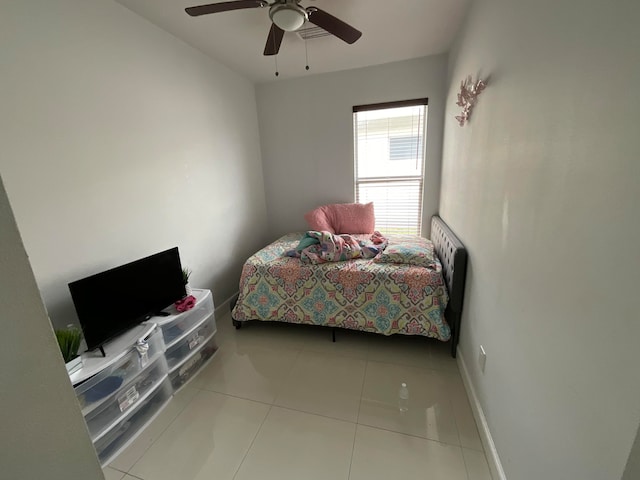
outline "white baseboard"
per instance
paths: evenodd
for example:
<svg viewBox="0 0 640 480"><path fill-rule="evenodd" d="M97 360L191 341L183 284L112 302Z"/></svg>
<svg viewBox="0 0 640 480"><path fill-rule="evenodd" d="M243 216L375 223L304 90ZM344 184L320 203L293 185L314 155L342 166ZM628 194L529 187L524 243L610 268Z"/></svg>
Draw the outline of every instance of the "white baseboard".
<svg viewBox="0 0 640 480"><path fill-rule="evenodd" d="M216 319L221 317L226 314L229 313L230 303L233 298L237 297L237 296L239 292L236 292L220 304L219 305L215 307L215 313Z"/></svg>
<svg viewBox="0 0 640 480"><path fill-rule="evenodd" d="M462 353L458 347L457 354L457 361L462 377L463 383L468 395L475 420L478 427L480 436L485 452L487 460L492 476L494 480L507 480L485 416L481 405L477 396Z"/></svg>

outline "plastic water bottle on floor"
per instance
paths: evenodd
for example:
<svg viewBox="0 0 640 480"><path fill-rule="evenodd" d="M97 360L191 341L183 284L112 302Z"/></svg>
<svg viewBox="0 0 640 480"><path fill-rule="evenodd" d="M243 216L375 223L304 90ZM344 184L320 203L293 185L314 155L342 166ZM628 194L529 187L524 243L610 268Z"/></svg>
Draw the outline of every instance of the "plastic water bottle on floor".
<svg viewBox="0 0 640 480"><path fill-rule="evenodd" d="M400 389L399 388L398 401L399 411L402 413L408 411L409 405L409 390L406 383L402 383Z"/></svg>

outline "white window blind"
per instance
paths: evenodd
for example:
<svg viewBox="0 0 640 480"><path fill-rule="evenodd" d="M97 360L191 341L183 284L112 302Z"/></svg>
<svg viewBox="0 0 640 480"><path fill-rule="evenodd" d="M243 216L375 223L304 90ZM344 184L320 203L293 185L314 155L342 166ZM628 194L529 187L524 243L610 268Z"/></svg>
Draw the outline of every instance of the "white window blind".
<svg viewBox="0 0 640 480"><path fill-rule="evenodd" d="M420 234L421 228L427 104L427 99L354 107L355 185L356 201L360 203L374 202L376 229L385 234Z"/></svg>

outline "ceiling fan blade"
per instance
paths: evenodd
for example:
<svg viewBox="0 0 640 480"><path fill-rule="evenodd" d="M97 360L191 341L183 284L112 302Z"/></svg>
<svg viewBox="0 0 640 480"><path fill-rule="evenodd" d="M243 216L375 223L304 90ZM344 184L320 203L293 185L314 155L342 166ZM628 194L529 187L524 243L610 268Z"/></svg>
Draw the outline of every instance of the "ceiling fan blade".
<svg viewBox="0 0 640 480"><path fill-rule="evenodd" d="M310 22L320 27L349 44L353 44L355 42L362 36L362 32L361 32L348 24L324 11L315 7L309 7L306 9Z"/></svg>
<svg viewBox="0 0 640 480"><path fill-rule="evenodd" d="M273 55L277 55L279 51L283 38L285 32L283 30L273 23L270 29L264 51L265 56Z"/></svg>
<svg viewBox="0 0 640 480"><path fill-rule="evenodd" d="M237 0L231 1L191 7L185 9L186 13L192 16L197 16L234 10L253 8L259 8L268 6L268 2L263 0Z"/></svg>

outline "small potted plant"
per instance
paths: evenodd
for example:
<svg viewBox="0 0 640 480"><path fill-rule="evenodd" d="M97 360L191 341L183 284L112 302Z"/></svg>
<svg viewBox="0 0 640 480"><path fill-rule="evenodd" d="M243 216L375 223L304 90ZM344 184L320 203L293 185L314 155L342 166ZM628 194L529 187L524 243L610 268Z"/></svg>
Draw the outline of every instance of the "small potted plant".
<svg viewBox="0 0 640 480"><path fill-rule="evenodd" d="M80 329L73 325L69 325L66 329L56 329L55 332L58 343L65 362L68 373L71 374L78 370L82 367L82 359L78 354L78 352L82 338L82 333Z"/></svg>
<svg viewBox="0 0 640 480"><path fill-rule="evenodd" d="M192 290L189 284L189 278L192 272L189 268L183 266L182 270L183 282L184 282L186 294L187 296L192 295Z"/></svg>

